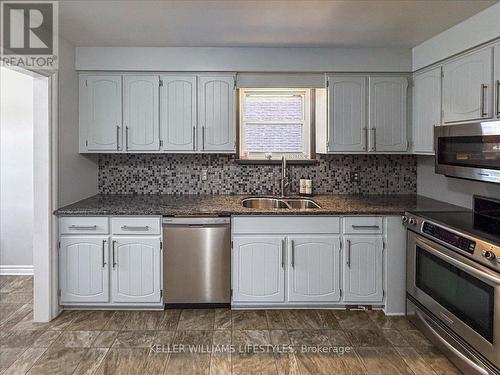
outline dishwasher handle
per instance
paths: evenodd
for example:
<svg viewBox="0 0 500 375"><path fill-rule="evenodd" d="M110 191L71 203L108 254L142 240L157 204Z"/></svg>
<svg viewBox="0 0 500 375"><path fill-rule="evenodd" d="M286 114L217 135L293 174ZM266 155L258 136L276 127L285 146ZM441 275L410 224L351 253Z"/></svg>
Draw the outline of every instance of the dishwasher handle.
<svg viewBox="0 0 500 375"><path fill-rule="evenodd" d="M185 225L195 227L201 227L207 225L223 225L230 224L230 217L165 217L161 220L163 225Z"/></svg>

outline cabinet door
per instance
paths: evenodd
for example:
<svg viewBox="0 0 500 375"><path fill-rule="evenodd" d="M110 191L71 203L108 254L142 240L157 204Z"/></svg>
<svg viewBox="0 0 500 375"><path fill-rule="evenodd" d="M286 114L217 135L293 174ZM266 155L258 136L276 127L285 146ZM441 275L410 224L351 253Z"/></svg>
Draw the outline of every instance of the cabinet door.
<svg viewBox="0 0 500 375"><path fill-rule="evenodd" d="M161 273L160 238L132 237L112 237L112 288L113 292L112 297L113 302L119 302L134 303L138 302L149 303L159 303L161 300Z"/></svg>
<svg viewBox="0 0 500 375"><path fill-rule="evenodd" d="M329 77L328 97L329 105L329 130L328 151L366 151L366 82L366 77L355 77L339 76L337 77Z"/></svg>
<svg viewBox="0 0 500 375"><path fill-rule="evenodd" d="M443 122L448 123L475 120L492 117L492 112L491 108L492 100L492 48L487 48L468 55L444 65L443 70L444 75L443 82Z"/></svg>
<svg viewBox="0 0 500 375"><path fill-rule="evenodd" d="M284 302L284 269L285 265L284 260L284 237L280 236L235 236L233 239L232 268L233 286L233 302Z"/></svg>
<svg viewBox="0 0 500 375"><path fill-rule="evenodd" d="M369 137L370 151L389 152L399 152L406 151L408 147L407 130L407 95L408 81L406 77L384 77L370 77L369 96Z"/></svg>
<svg viewBox="0 0 500 375"><path fill-rule="evenodd" d="M235 152L236 148L235 135L236 120L235 101L235 82L234 76L199 76L198 81L198 113L199 137L198 146L200 150L205 151Z"/></svg>
<svg viewBox="0 0 500 375"><path fill-rule="evenodd" d="M124 118L123 122L125 130L125 149L128 151L158 151L160 147L159 128L159 76L124 76L124 97L123 108Z"/></svg>
<svg viewBox="0 0 500 375"><path fill-rule="evenodd" d="M163 151L196 151L196 115L197 111L196 104L196 76L162 76L163 85L161 89L161 99L160 103L161 111L160 115L162 139L163 139Z"/></svg>
<svg viewBox="0 0 500 375"><path fill-rule="evenodd" d="M121 139L122 135L122 79L120 75L81 75L79 83L79 107L80 129L80 149L82 152L91 151L118 151L122 149Z"/></svg>
<svg viewBox="0 0 500 375"><path fill-rule="evenodd" d="M497 118L500 119L500 43L496 45L495 44L494 53L494 75L495 101L495 108L494 110Z"/></svg>
<svg viewBox="0 0 500 375"><path fill-rule="evenodd" d="M344 252L343 256L344 270L344 287L345 291L344 298L344 302L358 302L363 303L382 302L383 298L383 240L381 236L344 236Z"/></svg>
<svg viewBox="0 0 500 375"><path fill-rule="evenodd" d="M439 67L426 72L414 76L413 105L413 150L417 153L434 153L434 127L440 125L441 121L441 68Z"/></svg>
<svg viewBox="0 0 500 375"><path fill-rule="evenodd" d="M59 282L61 293L60 300L61 304L74 303L85 303L108 302L109 298L109 270L108 266L109 250L109 240L107 236L88 236L72 237L62 237L60 241L59 261L60 271L60 278Z"/></svg>
<svg viewBox="0 0 500 375"><path fill-rule="evenodd" d="M288 301L293 302L334 302L340 300L340 242L339 237L325 237L319 236L297 237L293 236L288 238Z"/></svg>

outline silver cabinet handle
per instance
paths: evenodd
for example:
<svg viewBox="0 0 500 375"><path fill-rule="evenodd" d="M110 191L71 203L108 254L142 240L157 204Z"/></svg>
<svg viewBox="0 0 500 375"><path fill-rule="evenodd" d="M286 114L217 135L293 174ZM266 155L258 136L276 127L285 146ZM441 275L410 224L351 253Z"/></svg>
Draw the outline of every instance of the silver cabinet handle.
<svg viewBox="0 0 500 375"><path fill-rule="evenodd" d="M282 239L281 244L282 260L281 264L283 269L284 267L285 269L285 239Z"/></svg>
<svg viewBox="0 0 500 375"><path fill-rule="evenodd" d="M295 266L295 253L294 240L291 240L291 265L293 269Z"/></svg>
<svg viewBox="0 0 500 375"><path fill-rule="evenodd" d="M500 80L497 80L496 83L496 111L497 117L500 117Z"/></svg>
<svg viewBox="0 0 500 375"><path fill-rule="evenodd" d="M347 264L350 268L351 264L351 240L347 240L348 249L346 250L348 250L347 255Z"/></svg>
<svg viewBox="0 0 500 375"><path fill-rule="evenodd" d="M117 262L115 260L115 245L117 241L113 240L112 243L112 266L114 269L117 264Z"/></svg>
<svg viewBox="0 0 500 375"><path fill-rule="evenodd" d="M105 268L106 263L107 264L105 260L105 245L107 241L108 240L103 240L102 243L102 268Z"/></svg>
<svg viewBox="0 0 500 375"><path fill-rule="evenodd" d="M204 152L205 148L205 126L202 126L202 149Z"/></svg>
<svg viewBox="0 0 500 375"><path fill-rule="evenodd" d="M130 226L125 225L121 226L121 229L127 231L145 231L149 230L150 227L148 225L144 226Z"/></svg>
<svg viewBox="0 0 500 375"><path fill-rule="evenodd" d="M380 226L376 225L352 225L351 227L356 230L371 229L380 229Z"/></svg>
<svg viewBox="0 0 500 375"><path fill-rule="evenodd" d="M484 117L488 115L488 114L485 108L486 101L485 100L486 90L488 86L485 84L481 84L481 92L480 103L481 113L481 117Z"/></svg>
<svg viewBox="0 0 500 375"><path fill-rule="evenodd" d="M75 230L95 230L97 229L97 225L91 225L87 226L81 225L70 225L69 228Z"/></svg>
<svg viewBox="0 0 500 375"><path fill-rule="evenodd" d="M120 126L117 125L116 130L116 140L117 144L116 147L117 151L118 151L120 147L119 140L120 136L119 138L120 132Z"/></svg>
<svg viewBox="0 0 500 375"><path fill-rule="evenodd" d="M126 138L125 136L126 149L128 152L129 144L128 146L129 140L129 128L130 127L126 126Z"/></svg>
<svg viewBox="0 0 500 375"><path fill-rule="evenodd" d="M192 128L193 145L193 151L197 150L196 149L196 128L194 125Z"/></svg>
<svg viewBox="0 0 500 375"><path fill-rule="evenodd" d="M371 147L371 151L375 151L376 149L376 128L371 128L370 131L371 131L372 139Z"/></svg>

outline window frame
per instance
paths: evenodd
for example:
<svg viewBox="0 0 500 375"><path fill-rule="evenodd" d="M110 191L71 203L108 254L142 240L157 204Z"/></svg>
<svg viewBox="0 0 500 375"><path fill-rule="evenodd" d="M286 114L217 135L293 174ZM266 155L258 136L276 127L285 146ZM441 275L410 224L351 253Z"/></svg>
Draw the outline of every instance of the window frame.
<svg viewBox="0 0 500 375"><path fill-rule="evenodd" d="M312 145L313 137L313 128L311 111L313 107L312 106L313 89L305 88L240 88L238 97L239 101L238 106L239 111L238 122L239 141L238 156L241 160L269 161L280 160L284 156L289 160L296 160L301 161L313 159ZM245 127L246 123L257 124L261 124L276 123L276 121L245 121L245 98L250 94L277 95L282 94L302 96L303 110L303 120L283 121L277 122L280 124L302 124L302 152L249 152L246 150Z"/></svg>

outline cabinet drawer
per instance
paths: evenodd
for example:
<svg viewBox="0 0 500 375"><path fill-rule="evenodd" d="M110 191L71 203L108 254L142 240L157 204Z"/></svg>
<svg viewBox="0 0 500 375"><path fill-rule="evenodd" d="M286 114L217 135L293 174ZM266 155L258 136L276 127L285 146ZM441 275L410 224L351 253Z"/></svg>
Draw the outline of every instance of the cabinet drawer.
<svg viewBox="0 0 500 375"><path fill-rule="evenodd" d="M108 217L61 217L59 220L59 226L60 234L109 234L109 224Z"/></svg>
<svg viewBox="0 0 500 375"><path fill-rule="evenodd" d="M161 223L161 219L158 217L111 217L111 226L112 234L133 235L143 234L152 235L156 235L160 234Z"/></svg>
<svg viewBox="0 0 500 375"><path fill-rule="evenodd" d="M383 217L345 217L344 219L343 232L346 234L379 234L383 232Z"/></svg>
<svg viewBox="0 0 500 375"><path fill-rule="evenodd" d="M340 218L332 216L243 216L239 217L233 217L232 222L232 229L234 234L293 234L297 233L312 234L335 234L340 233Z"/></svg>

